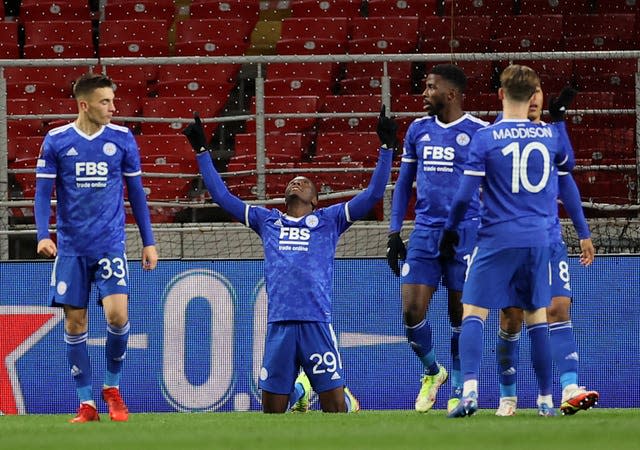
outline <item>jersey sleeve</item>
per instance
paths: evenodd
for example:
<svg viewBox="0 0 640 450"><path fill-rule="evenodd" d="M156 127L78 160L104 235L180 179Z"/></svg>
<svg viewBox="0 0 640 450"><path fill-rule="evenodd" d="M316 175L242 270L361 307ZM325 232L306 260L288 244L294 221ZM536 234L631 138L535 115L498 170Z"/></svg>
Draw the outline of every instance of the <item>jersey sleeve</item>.
<svg viewBox="0 0 640 450"><path fill-rule="evenodd" d="M575 167L575 160L574 151L567 132L565 121L561 121L552 124L558 135L559 146L555 161L556 165L561 172L570 172Z"/></svg>
<svg viewBox="0 0 640 450"><path fill-rule="evenodd" d="M413 137L415 126L414 128L414 121L409 127L405 135L405 138L403 142L403 152L401 156L401 162L413 163L417 162L417 158L416 147Z"/></svg>
<svg viewBox="0 0 640 450"><path fill-rule="evenodd" d="M262 232L263 226L268 218L272 212L270 209L264 207L256 206L250 205L252 206L247 205L246 211L246 215L244 225L247 226L253 230L259 235L262 236Z"/></svg>
<svg viewBox="0 0 640 450"><path fill-rule="evenodd" d="M141 168L139 147L131 131L129 130L124 141L124 147L125 155L122 164L122 172L125 177L138 176L142 174Z"/></svg>
<svg viewBox="0 0 640 450"><path fill-rule="evenodd" d="M469 149L469 153L467 161L463 165L463 174L465 175L482 177L485 175L486 167L486 157L485 152L486 144L484 140L485 133L480 130L476 132L471 142Z"/></svg>
<svg viewBox="0 0 640 450"><path fill-rule="evenodd" d="M36 178L55 178L57 173L57 155L53 146L51 136L47 133L41 146L36 166Z"/></svg>

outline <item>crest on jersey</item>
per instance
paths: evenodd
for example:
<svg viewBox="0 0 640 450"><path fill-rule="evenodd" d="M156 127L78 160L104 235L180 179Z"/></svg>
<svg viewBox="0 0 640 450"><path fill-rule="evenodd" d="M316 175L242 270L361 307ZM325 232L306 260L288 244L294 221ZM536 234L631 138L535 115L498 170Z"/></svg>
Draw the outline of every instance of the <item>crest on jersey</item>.
<svg viewBox="0 0 640 450"><path fill-rule="evenodd" d="M109 143L105 143L103 147L103 153L108 156L112 156L115 155L117 149L114 143L108 142Z"/></svg>
<svg viewBox="0 0 640 450"><path fill-rule="evenodd" d="M464 146L468 145L470 141L470 137L468 134L464 133L461 133L456 136L456 141L458 145Z"/></svg>
<svg viewBox="0 0 640 450"><path fill-rule="evenodd" d="M318 225L319 221L318 217L317 216L312 214L312 215L307 216L305 219L305 224L310 228L314 228Z"/></svg>

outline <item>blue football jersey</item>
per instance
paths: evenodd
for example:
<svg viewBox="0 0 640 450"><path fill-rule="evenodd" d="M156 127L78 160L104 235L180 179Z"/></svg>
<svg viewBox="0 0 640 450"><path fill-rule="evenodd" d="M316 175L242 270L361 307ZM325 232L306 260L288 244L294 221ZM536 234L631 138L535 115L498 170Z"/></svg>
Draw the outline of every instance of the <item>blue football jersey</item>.
<svg viewBox="0 0 640 450"><path fill-rule="evenodd" d="M332 277L335 253L340 236L352 224L348 219L348 203L340 203L326 208L321 208L301 218L290 217L278 210L251 206L248 211L248 224L262 238L264 249L264 267L268 298L268 322L285 321L308 321L331 322Z"/></svg>
<svg viewBox="0 0 640 450"><path fill-rule="evenodd" d="M574 156L569 155L555 126L535 123L525 120L504 120L476 131L464 175L483 176L481 224L478 234L478 245L499 248L549 246L549 229L551 222L557 215L557 168L571 170Z"/></svg>
<svg viewBox="0 0 640 450"><path fill-rule="evenodd" d="M467 161L470 145L477 130L489 124L469 114L465 114L459 119L448 124L442 123L435 115L417 119L410 124L405 137L402 163L416 163L416 183L415 228L436 227L443 226L448 216L452 201L459 185L463 170L463 164ZM475 194L465 215L465 220L479 216L479 194Z"/></svg>
<svg viewBox="0 0 640 450"><path fill-rule="evenodd" d="M570 173L566 171L554 171L554 179L550 185L550 188L554 190L555 194L551 207L554 212L554 216L552 217L549 231L551 244L563 242L562 235L562 229L559 217L557 196L558 198L558 176L566 176ZM574 150L567 132L565 122L558 122L550 124L552 125L559 135L559 143L561 150L565 152L572 161L574 158Z"/></svg>
<svg viewBox="0 0 640 450"><path fill-rule="evenodd" d="M138 146L129 128L111 124L107 125L92 136L87 135L71 123L51 130L45 136L36 169L36 177L55 178L57 205L56 209L58 254L64 256L83 256L106 252L123 252L125 245L124 176L141 176L141 170Z"/></svg>

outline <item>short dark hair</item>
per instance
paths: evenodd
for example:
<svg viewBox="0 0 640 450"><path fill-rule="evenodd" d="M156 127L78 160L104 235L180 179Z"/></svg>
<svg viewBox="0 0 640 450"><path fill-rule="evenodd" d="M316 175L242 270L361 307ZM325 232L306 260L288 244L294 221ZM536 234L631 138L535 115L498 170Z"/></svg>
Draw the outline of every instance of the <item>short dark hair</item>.
<svg viewBox="0 0 640 450"><path fill-rule="evenodd" d="M467 86L467 78L463 70L459 67L455 65L451 64L437 64L430 70L429 74L439 75L440 76L453 84L460 92L464 92Z"/></svg>
<svg viewBox="0 0 640 450"><path fill-rule="evenodd" d="M113 81L105 75L93 73L86 73L79 77L75 82L73 88L73 94L75 98L88 95L96 89L108 87L109 88L113 88Z"/></svg>

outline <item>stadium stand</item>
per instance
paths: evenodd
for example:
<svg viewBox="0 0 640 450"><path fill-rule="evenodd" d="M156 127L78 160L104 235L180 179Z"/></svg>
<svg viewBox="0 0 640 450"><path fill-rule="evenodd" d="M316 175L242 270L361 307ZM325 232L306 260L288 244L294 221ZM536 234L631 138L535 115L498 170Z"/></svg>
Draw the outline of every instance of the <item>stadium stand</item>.
<svg viewBox="0 0 640 450"><path fill-rule="evenodd" d="M89 6L89 2L85 0L55 1L21 0L19 17L22 22L41 21L56 21L60 20L64 21L73 20L91 20L95 17Z"/></svg>
<svg viewBox="0 0 640 450"><path fill-rule="evenodd" d="M563 31L565 35L564 42L564 49L571 51L626 50L637 48L638 42L635 38L635 22L636 16L632 14L572 14L564 16Z"/></svg>
<svg viewBox="0 0 640 450"><path fill-rule="evenodd" d="M252 30L251 25L241 19L188 19L176 21L174 52L175 56L214 56L243 55L249 44L249 36Z"/></svg>
<svg viewBox="0 0 640 450"><path fill-rule="evenodd" d="M176 14L176 2L172 0L161 0L157 1L143 0L126 0L116 2L108 1L104 8L104 20L108 21L117 20L158 20L167 23L172 23Z"/></svg>
<svg viewBox="0 0 640 450"><path fill-rule="evenodd" d="M323 1L309 0L291 0L290 5L292 17L343 17L354 18L361 15L362 0L327 0Z"/></svg>
<svg viewBox="0 0 640 450"><path fill-rule="evenodd" d="M168 97L146 98L143 100L142 111L143 116L150 120L143 122L140 126L141 134L179 134L186 124L180 121L168 121L162 122L154 121L153 118L178 119L191 120L194 111L198 111L203 118L216 117L220 112L227 101L227 95L222 95L218 97L209 94L205 97ZM217 126L213 124L213 129Z"/></svg>
<svg viewBox="0 0 640 450"><path fill-rule="evenodd" d="M20 56L20 48L18 36L18 24L15 22L0 22L0 59L18 59Z"/></svg>
<svg viewBox="0 0 640 450"><path fill-rule="evenodd" d="M303 133L267 133L265 136L265 154L268 163L299 162L308 156L308 150L311 140L311 135ZM256 135L249 133L238 133L235 137L235 152L229 163L230 167L240 167L239 164L255 168L256 162Z"/></svg>
<svg viewBox="0 0 640 450"><path fill-rule="evenodd" d="M168 24L160 20L115 20L113 21L105 21L100 23L99 52L100 57L131 57L154 56L169 56L168 33Z"/></svg>
<svg viewBox="0 0 640 450"><path fill-rule="evenodd" d="M317 113L320 106L320 100L318 96L291 96L287 97L275 96L264 96L265 114L282 114L305 113ZM287 133L292 132L308 132L316 127L316 118L291 118L275 117L275 118L265 118L265 129L266 133L273 132ZM255 121L248 121L246 125L247 132L251 133L255 132ZM255 115L255 98L251 105L251 112Z"/></svg>
<svg viewBox="0 0 640 450"><path fill-rule="evenodd" d="M371 17L399 17L416 16L422 19L429 16L433 16L438 14L439 4L439 0L409 0L405 1L389 0L370 0L365 3L366 9L366 16Z"/></svg>
<svg viewBox="0 0 640 450"><path fill-rule="evenodd" d="M415 53L418 47L419 27L420 22L418 17L356 17L351 20L350 38L348 42L348 52L353 54L384 53Z"/></svg>
<svg viewBox="0 0 640 450"><path fill-rule="evenodd" d="M56 20L54 21L31 21L24 24L25 34L24 57L29 59L46 58L90 58L95 57L96 53L94 45L94 32L91 20Z"/></svg>
<svg viewBox="0 0 640 450"><path fill-rule="evenodd" d="M491 23L491 29L495 31L495 40L493 40L493 47L495 51L519 52L534 51L553 51L561 47L563 43L563 15L538 15L493 17Z"/></svg>
<svg viewBox="0 0 640 450"><path fill-rule="evenodd" d="M534 15L545 14L560 14L564 15L575 14L587 14L593 11L592 0L521 0L518 2L513 2L519 10L519 14L530 14Z"/></svg>
<svg viewBox="0 0 640 450"><path fill-rule="evenodd" d="M282 22L280 37L276 45L277 54L341 54L346 52L348 37L348 19L344 17L314 17L310 18L285 18Z"/></svg>
<svg viewBox="0 0 640 450"><path fill-rule="evenodd" d="M374 132L377 123L378 117L358 117L356 113L379 113L382 102L381 96L377 95L340 95L338 96L330 96L325 98L322 108L322 113L355 113L353 117L335 118L337 117L322 118L319 120L318 131L320 135L329 132Z"/></svg>

